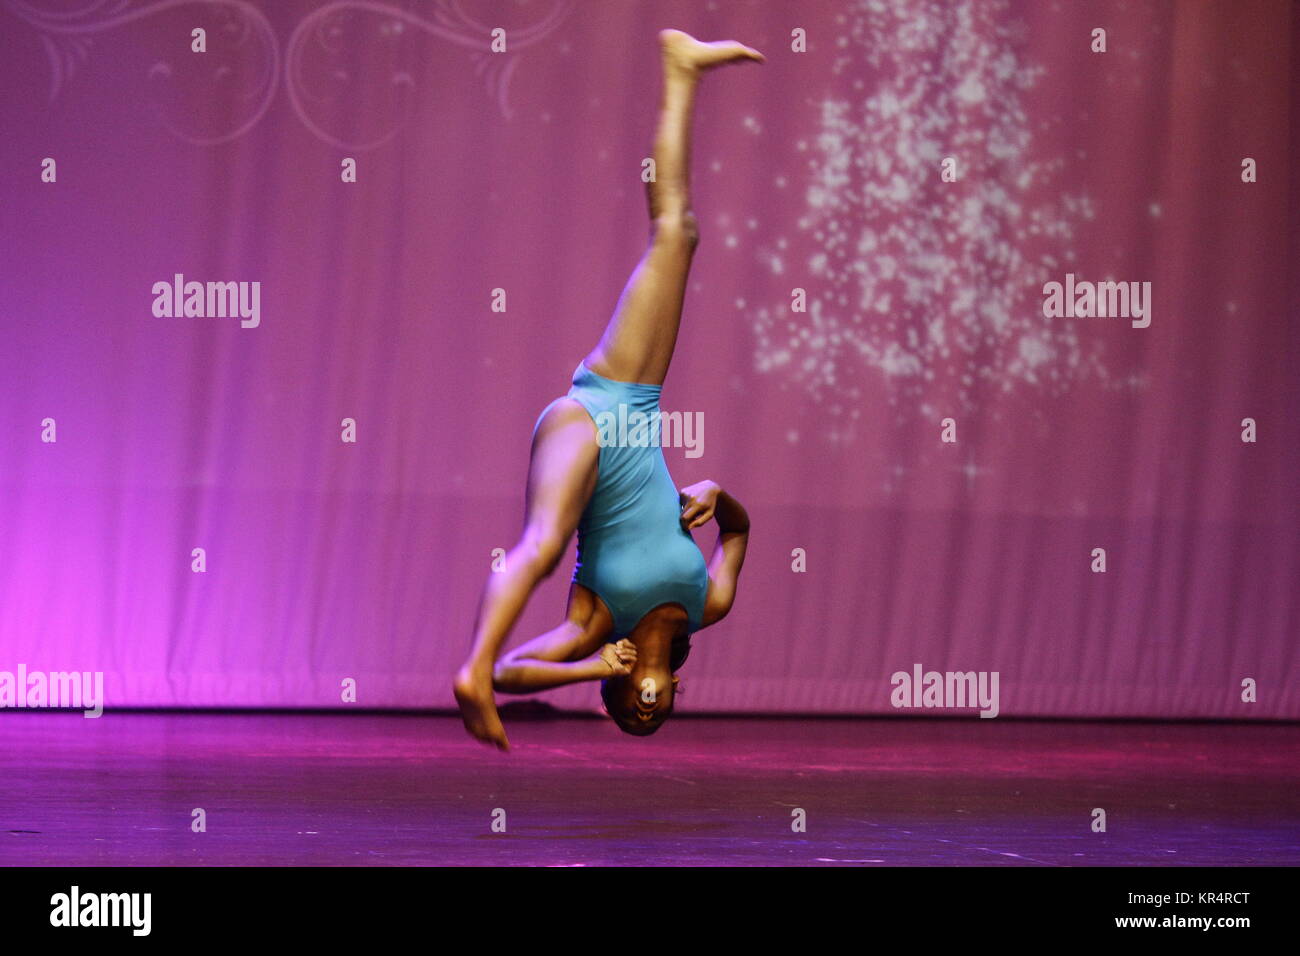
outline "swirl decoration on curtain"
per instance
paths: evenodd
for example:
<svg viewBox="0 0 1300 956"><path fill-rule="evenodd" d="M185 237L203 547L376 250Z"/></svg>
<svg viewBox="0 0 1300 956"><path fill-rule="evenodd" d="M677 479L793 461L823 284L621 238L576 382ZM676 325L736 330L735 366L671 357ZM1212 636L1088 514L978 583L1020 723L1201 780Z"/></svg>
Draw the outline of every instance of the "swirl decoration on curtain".
<svg viewBox="0 0 1300 956"><path fill-rule="evenodd" d="M347 141L323 128L311 114L311 103L322 103L327 97L311 93L305 71L305 62L312 40L318 49L337 57L342 54L336 39L345 33L339 23L350 16L367 15L384 18L379 28L381 36L400 35L409 26L471 52L477 74L481 76L504 118L510 119L512 115L508 100L508 88L517 61L516 57L488 52L492 27L475 20L464 11L460 0L439 0L428 19L387 3L364 0L339 0L321 7L299 22L289 39L286 49L286 89L292 106L301 121L320 139L335 146L351 149L368 149L383 145L398 131L394 128L380 137L362 142ZM569 0L558 0L554 7L537 22L527 27L509 29L508 49L511 53L538 43L555 30L568 14L571 6ZM391 75L393 85L415 86L409 73L399 71ZM338 82L346 82L348 74L342 70L329 75Z"/></svg>
<svg viewBox="0 0 1300 956"><path fill-rule="evenodd" d="M348 149L371 149L388 143L400 128L395 125L382 135L357 143L329 131L313 113L353 77L342 65L319 73L333 81L333 90L315 90L307 68L313 55L340 58L346 50L339 41L348 20L358 16L378 18L377 36L392 42L409 27L469 51L476 71L505 119L513 117L507 93L518 59L513 54L548 37L570 13L573 0L559 0L534 24L508 30L508 53L490 53L493 26L479 22L466 13L460 0L437 0L426 18L392 4L362 0L338 0L310 13L297 24L289 37L283 60L285 88L292 108L303 124L325 143ZM160 104L154 104L162 123L174 136L197 145L213 145L235 140L253 128L271 107L281 76L281 49L275 30L262 11L246 0L158 0L138 6L135 0L92 0L75 9L46 9L28 0L5 0L5 8L36 31L50 60L51 78L49 100L52 104L87 61L95 36L177 8L198 7L220 19L204 26L231 34L230 50L251 49L257 67L249 89L232 98L241 105L224 130L201 133L181 128L165 115ZM209 78L214 85L234 82L237 73L229 64L217 62ZM161 60L149 68L149 78L172 79L175 73L169 61ZM393 86L415 87L410 72L394 71L389 79Z"/></svg>

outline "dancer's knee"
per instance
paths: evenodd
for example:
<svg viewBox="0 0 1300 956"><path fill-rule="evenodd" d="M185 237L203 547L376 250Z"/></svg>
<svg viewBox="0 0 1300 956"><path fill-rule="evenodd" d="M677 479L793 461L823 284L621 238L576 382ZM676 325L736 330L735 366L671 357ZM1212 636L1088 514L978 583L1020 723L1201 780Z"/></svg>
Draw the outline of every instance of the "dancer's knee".
<svg viewBox="0 0 1300 956"><path fill-rule="evenodd" d="M516 666L513 660L503 659L494 664L493 677L493 689L500 692L511 693L515 690L515 679Z"/></svg>
<svg viewBox="0 0 1300 956"><path fill-rule="evenodd" d="M653 225L653 239L656 244L673 245L693 250L699 241L698 220L692 211L685 210L680 212L662 213L655 218Z"/></svg>
<svg viewBox="0 0 1300 956"><path fill-rule="evenodd" d="M567 536L554 527L544 526L530 526L525 531L516 549L517 554L527 568L537 577L547 577L555 570L563 556L568 543Z"/></svg>

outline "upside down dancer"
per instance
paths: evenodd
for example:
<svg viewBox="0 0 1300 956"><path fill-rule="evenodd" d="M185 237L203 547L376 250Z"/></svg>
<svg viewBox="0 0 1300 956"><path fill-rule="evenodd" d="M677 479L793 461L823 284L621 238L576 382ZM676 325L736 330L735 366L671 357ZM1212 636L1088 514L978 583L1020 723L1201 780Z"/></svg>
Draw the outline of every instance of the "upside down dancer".
<svg viewBox="0 0 1300 956"><path fill-rule="evenodd" d="M605 710L623 731L641 736L655 732L672 712L678 671L689 652L691 634L720 620L731 610L747 545L750 523L744 507L714 481L704 481L678 490L671 479L660 445L600 444L595 417L625 404L629 412L655 413L676 342L689 269L698 238L688 187L691 118L696 87L705 71L727 63L764 60L759 52L733 41L703 43L677 30L660 32L664 82L653 154L656 174L648 185L651 238L598 344L577 366L570 391L543 410L533 433L523 534L506 556L503 570L490 576L481 599L471 654L454 679L454 691L468 732L506 751L510 747L494 701L494 690L521 695L581 681L599 680ZM579 553L564 622L498 658L504 643L536 586L555 569L576 530ZM719 535L708 563L690 533L714 519Z"/></svg>

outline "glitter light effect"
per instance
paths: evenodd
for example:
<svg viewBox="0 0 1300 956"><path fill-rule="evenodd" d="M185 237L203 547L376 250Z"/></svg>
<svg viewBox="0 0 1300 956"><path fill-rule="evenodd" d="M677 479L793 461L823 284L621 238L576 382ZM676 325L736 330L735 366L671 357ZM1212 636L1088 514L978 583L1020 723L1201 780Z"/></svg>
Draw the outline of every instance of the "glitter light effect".
<svg viewBox="0 0 1300 956"><path fill-rule="evenodd" d="M841 93L820 101L815 132L794 146L806 160L805 206L795 235L778 237L757 251L763 266L807 291L807 313L793 312L788 301L753 309L756 369L792 384L836 420L832 435L851 434L870 372L883 377L897 421L910 419L938 399L955 411L972 411L988 394L1026 388L1057 395L1091 374L1106 379L1099 353L1071 320L1046 320L1041 313L1042 283L1065 272L1074 260L1075 229L1094 215L1087 196L1061 194L1061 158L1034 158L1033 129L1044 125L1028 115L1021 99L1044 71L1020 58L1019 30L1003 0L916 3L911 0L857 0L838 19L842 32L833 69ZM941 164L949 156L956 160L957 182L941 182Z"/></svg>

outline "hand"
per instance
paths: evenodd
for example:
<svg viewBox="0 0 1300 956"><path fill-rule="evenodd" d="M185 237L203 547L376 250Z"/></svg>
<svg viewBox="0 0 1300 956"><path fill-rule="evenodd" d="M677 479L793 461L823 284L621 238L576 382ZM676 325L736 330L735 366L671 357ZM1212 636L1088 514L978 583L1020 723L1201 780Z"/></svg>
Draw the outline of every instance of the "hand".
<svg viewBox="0 0 1300 956"><path fill-rule="evenodd" d="M607 643L603 645L598 653L599 658L612 670L612 676L624 676L630 674L637 655L635 646L629 639L623 639L615 643Z"/></svg>
<svg viewBox="0 0 1300 956"><path fill-rule="evenodd" d="M722 489L717 483L710 480L705 480L681 489L679 495L682 506L681 521L684 528L689 531L707 524L714 516L718 496Z"/></svg>

